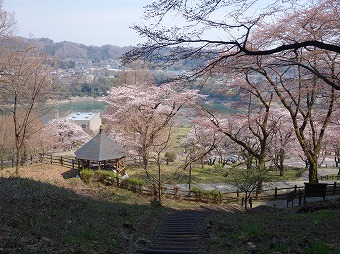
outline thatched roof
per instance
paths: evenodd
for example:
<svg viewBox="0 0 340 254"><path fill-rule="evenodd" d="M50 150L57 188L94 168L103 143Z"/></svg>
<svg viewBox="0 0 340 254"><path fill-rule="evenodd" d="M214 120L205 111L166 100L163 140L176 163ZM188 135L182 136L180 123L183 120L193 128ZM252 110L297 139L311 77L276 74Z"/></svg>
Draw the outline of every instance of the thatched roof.
<svg viewBox="0 0 340 254"><path fill-rule="evenodd" d="M127 151L123 147L115 142L110 138L101 132L93 138L76 151L75 154L77 158L86 160L97 161L113 160L122 158L127 155Z"/></svg>

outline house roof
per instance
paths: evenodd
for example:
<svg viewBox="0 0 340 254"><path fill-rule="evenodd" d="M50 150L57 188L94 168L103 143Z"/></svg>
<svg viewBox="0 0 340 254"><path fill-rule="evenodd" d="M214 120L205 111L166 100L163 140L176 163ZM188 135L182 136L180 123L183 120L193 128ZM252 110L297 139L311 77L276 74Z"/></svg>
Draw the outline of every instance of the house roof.
<svg viewBox="0 0 340 254"><path fill-rule="evenodd" d="M67 117L67 119L77 121L88 121L95 117L97 114L101 114L98 112L74 112L70 114Z"/></svg>
<svg viewBox="0 0 340 254"><path fill-rule="evenodd" d="M76 157L80 159L96 161L112 160L117 159L123 158L128 152L120 145L115 142L110 138L101 132L86 143L75 152Z"/></svg>

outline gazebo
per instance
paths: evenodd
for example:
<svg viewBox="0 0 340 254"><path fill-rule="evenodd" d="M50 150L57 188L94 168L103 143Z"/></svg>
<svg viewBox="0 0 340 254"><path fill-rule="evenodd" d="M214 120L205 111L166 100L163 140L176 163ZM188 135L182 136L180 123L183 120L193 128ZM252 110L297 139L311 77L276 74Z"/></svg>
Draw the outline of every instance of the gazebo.
<svg viewBox="0 0 340 254"><path fill-rule="evenodd" d="M102 132L102 128L100 128L100 132L94 137L86 143L75 152L78 162L78 167L82 169L86 168L101 169L114 170L118 172L123 175L124 174L125 158L127 152L122 146L118 144Z"/></svg>

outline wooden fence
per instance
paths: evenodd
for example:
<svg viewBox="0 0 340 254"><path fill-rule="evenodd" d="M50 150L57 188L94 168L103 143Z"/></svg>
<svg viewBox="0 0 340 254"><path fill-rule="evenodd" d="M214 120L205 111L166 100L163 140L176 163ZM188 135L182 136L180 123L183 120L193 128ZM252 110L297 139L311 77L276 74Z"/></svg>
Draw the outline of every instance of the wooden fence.
<svg viewBox="0 0 340 254"><path fill-rule="evenodd" d="M78 160L77 160L73 157L65 156L61 156L45 155L41 156L40 160L43 162L49 162L50 164L54 164L64 166L73 169L79 169L79 167Z"/></svg>
<svg viewBox="0 0 340 254"><path fill-rule="evenodd" d="M176 187L162 187L162 193L167 197L172 198L211 203L219 203L242 202L244 194L238 191L225 193L213 191L190 191L186 189L181 189L175 186ZM249 200L250 204L255 200L285 200L289 201L290 199L298 197L300 206L302 204L301 200L304 194L304 186L298 186L296 185L291 187L281 188L275 187L271 189L266 189L259 193L256 192ZM78 161L74 158L66 156L58 156L46 155L41 158L42 161L67 167L73 169L80 169L79 166ZM123 187L142 194L144 195L153 196L157 195L157 190L150 186L133 186L127 184L123 185L119 181L115 186ZM327 185L326 196L336 195L340 195L340 187L339 183L335 182Z"/></svg>

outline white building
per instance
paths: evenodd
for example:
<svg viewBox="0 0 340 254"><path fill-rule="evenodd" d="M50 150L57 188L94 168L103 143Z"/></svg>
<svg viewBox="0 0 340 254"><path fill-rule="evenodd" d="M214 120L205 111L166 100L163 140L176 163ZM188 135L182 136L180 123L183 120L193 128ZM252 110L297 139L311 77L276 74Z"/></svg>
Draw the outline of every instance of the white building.
<svg viewBox="0 0 340 254"><path fill-rule="evenodd" d="M82 127L82 129L86 132L91 135L95 135L99 133L100 127L102 124L101 115L100 117L100 112L75 112L67 116L67 119L71 120L75 122Z"/></svg>

